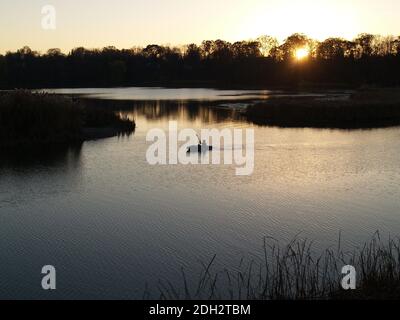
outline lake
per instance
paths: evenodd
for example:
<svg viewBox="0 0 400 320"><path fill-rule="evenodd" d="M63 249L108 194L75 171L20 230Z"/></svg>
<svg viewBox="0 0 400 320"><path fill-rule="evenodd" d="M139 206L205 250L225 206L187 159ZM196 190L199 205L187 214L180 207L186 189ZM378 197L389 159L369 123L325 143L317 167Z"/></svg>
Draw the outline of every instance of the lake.
<svg viewBox="0 0 400 320"><path fill-rule="evenodd" d="M166 279L179 285L182 281L181 270L182 266L190 282L196 280L204 264L216 255L214 269L236 268L243 257L246 261L263 255L263 236L273 237L285 244L296 236L314 240L315 251L335 246L340 232L343 246L350 249L361 245L379 230L383 236L397 236L400 229L400 127L368 130L344 130L262 127L246 122L239 113L243 103L250 100L267 98L272 94L286 94L267 91L243 90L117 88L113 89L61 89L54 92L106 99L118 110L118 100L129 100L119 112L136 120L137 128L134 135L85 142L81 145L2 154L0 165L0 298L123 299L141 299L147 286L157 294L157 280ZM235 165L182 165L150 166L145 159L147 150L146 133L153 128L168 129L169 120L176 120L180 128L232 128L253 128L255 133L255 167L252 176L235 176ZM41 289L41 267L50 264L57 268L57 291L47 293ZM215 101L224 101L222 109L215 106Z"/></svg>

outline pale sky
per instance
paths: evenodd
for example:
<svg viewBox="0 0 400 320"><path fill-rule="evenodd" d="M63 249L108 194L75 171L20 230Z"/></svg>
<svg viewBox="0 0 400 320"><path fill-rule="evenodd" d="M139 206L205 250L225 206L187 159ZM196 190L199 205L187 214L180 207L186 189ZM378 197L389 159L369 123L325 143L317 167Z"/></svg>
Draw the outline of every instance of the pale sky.
<svg viewBox="0 0 400 320"><path fill-rule="evenodd" d="M220 38L228 41L245 40L267 34L276 37L280 40L295 32L301 32L319 40L332 36L351 38L362 32L386 35L400 35L400 0L139 0L0 0L0 52L13 51L26 45L35 50L43 52L50 48L61 48L65 53L75 47L100 48L111 45L121 48L128 48L155 43L177 45L200 42L207 39L214 40ZM42 8L46 5L53 5L56 10L56 30L42 30Z"/></svg>

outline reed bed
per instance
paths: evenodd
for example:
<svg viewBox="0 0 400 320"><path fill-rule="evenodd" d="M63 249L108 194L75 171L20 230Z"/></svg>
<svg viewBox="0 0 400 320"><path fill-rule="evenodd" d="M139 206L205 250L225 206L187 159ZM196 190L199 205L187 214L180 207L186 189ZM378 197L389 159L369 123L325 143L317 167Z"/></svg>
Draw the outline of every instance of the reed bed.
<svg viewBox="0 0 400 320"><path fill-rule="evenodd" d="M249 121L261 125L270 125L288 127L344 128L345 129L370 128L400 125L400 89L380 89L360 90L351 95L349 99L329 99L305 97L276 98L272 98L264 102L255 104L248 107L245 113Z"/></svg>
<svg viewBox="0 0 400 320"><path fill-rule="evenodd" d="M38 92L34 93L24 90L13 90L15 91L4 92L0 94L0 146L11 146L33 144L41 144L75 142L85 140L85 133L87 128L96 129L101 129L108 128L109 135L114 135L123 132L132 132L135 127L135 123L126 119L121 119L114 111L103 108L96 108L92 106L86 106L81 100L63 96Z"/></svg>
<svg viewBox="0 0 400 320"><path fill-rule="evenodd" d="M317 300L340 299L400 299L400 238L383 240L377 232L368 243L349 252L342 249L339 236L338 247L328 249L318 255L314 254L312 241L295 239L283 247L272 238L264 238L264 256L261 262L257 260L252 260L247 263L241 262L238 270L213 270L217 256L213 257L209 263L203 265L203 269L195 286L189 286L185 272L182 268L182 284L173 284L168 281L159 281L157 286L158 294L154 298L171 300L186 299L217 300L221 299L242 300ZM357 272L357 288L353 290L343 290L341 284L343 278L342 269L346 265L353 265ZM144 295L145 300L152 297L147 288Z"/></svg>

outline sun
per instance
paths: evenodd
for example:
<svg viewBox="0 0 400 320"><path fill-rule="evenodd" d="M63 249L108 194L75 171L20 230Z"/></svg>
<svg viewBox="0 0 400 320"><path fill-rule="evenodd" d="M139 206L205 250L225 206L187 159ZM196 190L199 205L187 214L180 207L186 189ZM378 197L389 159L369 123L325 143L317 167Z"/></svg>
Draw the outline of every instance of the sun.
<svg viewBox="0 0 400 320"><path fill-rule="evenodd" d="M295 58L298 60L302 60L309 56L310 52L308 48L304 47L305 48L300 48L296 49L295 54Z"/></svg>

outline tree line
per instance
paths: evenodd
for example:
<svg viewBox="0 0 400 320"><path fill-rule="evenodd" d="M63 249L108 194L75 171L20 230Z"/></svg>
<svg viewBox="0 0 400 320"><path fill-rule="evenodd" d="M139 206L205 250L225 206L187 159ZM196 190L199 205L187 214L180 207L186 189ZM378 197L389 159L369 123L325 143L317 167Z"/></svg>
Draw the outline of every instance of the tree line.
<svg viewBox="0 0 400 320"><path fill-rule="evenodd" d="M312 39L303 34L296 33L290 36L282 43L269 36L262 36L255 40L231 43L223 40L203 41L200 45L192 44L180 47L149 45L143 48L119 49L112 47L97 49L76 48L67 54L62 53L60 49L51 49L42 54L25 47L15 52L8 52L4 55L0 55L0 87L4 89L17 88L115 86L166 84L240 86L295 86L303 83L350 86L369 85L391 86L400 84L400 37L363 34L351 41L340 38L330 38L320 42ZM302 60L296 59L296 51L303 48L310 54Z"/></svg>

